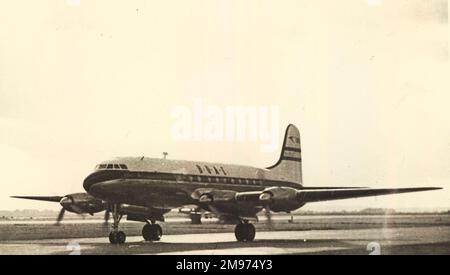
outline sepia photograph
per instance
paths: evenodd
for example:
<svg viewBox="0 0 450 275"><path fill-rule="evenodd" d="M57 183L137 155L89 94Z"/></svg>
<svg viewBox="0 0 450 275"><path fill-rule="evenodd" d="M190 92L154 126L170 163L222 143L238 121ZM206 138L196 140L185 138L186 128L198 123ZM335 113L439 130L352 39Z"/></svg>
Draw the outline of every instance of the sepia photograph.
<svg viewBox="0 0 450 275"><path fill-rule="evenodd" d="M82 0L50 0L40 1L6 0L0 2L0 213L0 255L178 255L170 269L206 272L217 270L271 270L277 266L271 255L450 255L450 113L448 0L350 0L340 1L310 0L132 0L128 1Z"/></svg>

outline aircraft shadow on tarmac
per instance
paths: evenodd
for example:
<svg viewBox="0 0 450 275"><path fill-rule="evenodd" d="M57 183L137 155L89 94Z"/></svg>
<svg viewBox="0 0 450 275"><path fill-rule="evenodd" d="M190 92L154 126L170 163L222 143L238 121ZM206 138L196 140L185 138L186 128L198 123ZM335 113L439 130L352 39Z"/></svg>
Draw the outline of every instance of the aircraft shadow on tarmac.
<svg viewBox="0 0 450 275"><path fill-rule="evenodd" d="M350 243L353 241L358 242L365 241L360 239L349 239L343 240L331 239L325 240L321 239L319 240L310 239L306 241L302 240L256 240L252 242L238 242L234 241L214 243L209 242L201 243L171 243L162 241L156 242L147 242L143 241L133 242L129 242L122 245L112 245L108 243L92 243L86 244L80 243L81 254L85 255L96 254L147 254L170 253L176 254L178 251L180 254L198 251L211 251L211 254L229 254L226 249L233 249L233 254L239 254L239 248L245 249L252 248L266 248L267 253L270 254L270 248L275 248L278 252L281 249L286 249L286 254L302 254L302 249L305 249L305 254L312 254L308 252L315 249L320 251L324 254L334 253L338 250L350 250L355 254L369 254L365 246L358 245ZM50 242L39 243L42 245L57 246L61 246L61 243ZM52 254L68 254L69 252L65 251L63 252L56 252ZM290 249L295 249L295 252L290 252Z"/></svg>
<svg viewBox="0 0 450 275"><path fill-rule="evenodd" d="M107 242L86 242L80 241L80 254L85 255L105 254L110 255L161 254L159 253L180 254L208 254L212 255L243 254L320 254L326 255L331 254L338 255L343 254L358 255L367 255L371 252L367 250L367 245L374 239L364 238L346 238L344 239L309 239L305 241L301 239L291 240L269 239L262 239L251 242L238 242L234 241L216 242L169 242L161 241L155 242L135 241L130 241L122 245L112 245ZM381 254L445 254L450 255L450 242L448 241L429 243L425 239L423 243L399 243L383 242L381 249ZM63 243L59 240L47 240L37 243L45 252L47 248L56 249L47 254L58 255L66 255L70 253L66 248L67 243ZM23 245L23 241L10 241L9 244L16 245Z"/></svg>

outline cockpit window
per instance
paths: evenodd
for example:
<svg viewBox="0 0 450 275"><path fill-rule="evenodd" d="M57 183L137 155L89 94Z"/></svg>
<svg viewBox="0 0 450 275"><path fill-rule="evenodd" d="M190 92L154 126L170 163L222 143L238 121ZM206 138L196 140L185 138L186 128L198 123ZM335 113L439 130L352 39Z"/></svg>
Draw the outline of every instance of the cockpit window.
<svg viewBox="0 0 450 275"><path fill-rule="evenodd" d="M208 173L211 174L211 169L207 166L206 165L204 166Z"/></svg>
<svg viewBox="0 0 450 275"><path fill-rule="evenodd" d="M198 169L199 173L203 173L203 172L202 168L198 165L196 165L197 169Z"/></svg>
<svg viewBox="0 0 450 275"><path fill-rule="evenodd" d="M215 173L219 175L220 174L218 170L214 165L213 168L214 169Z"/></svg>
<svg viewBox="0 0 450 275"><path fill-rule="evenodd" d="M220 166L220 168L224 175L228 175L227 174L222 166Z"/></svg>
<svg viewBox="0 0 450 275"><path fill-rule="evenodd" d="M128 170L128 169L127 165L123 164L100 164L95 167L96 170L107 169L111 169L124 170Z"/></svg>

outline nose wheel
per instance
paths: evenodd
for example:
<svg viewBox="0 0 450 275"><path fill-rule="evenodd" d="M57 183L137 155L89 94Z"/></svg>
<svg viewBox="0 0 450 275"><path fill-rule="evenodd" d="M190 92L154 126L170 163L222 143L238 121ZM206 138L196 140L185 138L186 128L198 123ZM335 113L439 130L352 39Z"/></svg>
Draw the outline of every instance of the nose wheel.
<svg viewBox="0 0 450 275"><path fill-rule="evenodd" d="M235 230L235 236L237 240L237 241L244 242L249 242L254 240L256 231L254 226L252 225L254 224L246 223L240 223L236 225Z"/></svg>
<svg viewBox="0 0 450 275"><path fill-rule="evenodd" d="M125 243L126 239L126 236L124 232L122 231L111 231L109 235L109 239L111 244L121 244Z"/></svg>
<svg viewBox="0 0 450 275"><path fill-rule="evenodd" d="M159 241L161 238L163 234L161 226L157 224L151 224L147 223L143 228L142 231L142 235L145 241Z"/></svg>

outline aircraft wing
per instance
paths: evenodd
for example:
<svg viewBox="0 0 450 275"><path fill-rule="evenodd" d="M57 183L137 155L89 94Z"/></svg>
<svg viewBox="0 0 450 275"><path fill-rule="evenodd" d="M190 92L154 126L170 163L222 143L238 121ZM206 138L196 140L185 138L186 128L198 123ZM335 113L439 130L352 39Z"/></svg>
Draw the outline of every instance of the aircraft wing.
<svg viewBox="0 0 450 275"><path fill-rule="evenodd" d="M386 188L382 189L356 188L343 189L339 188L333 189L325 189L321 188L317 189L310 188L306 189L296 189L288 187L271 187L261 191L239 192L228 190L206 189L197 189L191 196L198 201L200 206L206 210L211 211L220 216L227 215L249 219L256 218L256 214L264 208L277 212L284 211L291 211L299 208L307 203L314 202L345 199L374 196L414 192L437 190L443 188L430 187L408 188Z"/></svg>
<svg viewBox="0 0 450 275"><path fill-rule="evenodd" d="M11 198L27 199L32 200L46 201L51 202L59 202L61 201L63 197L59 196L11 196Z"/></svg>
<svg viewBox="0 0 450 275"><path fill-rule="evenodd" d="M324 201L345 199L354 198L384 195L404 193L438 190L443 188L429 187L422 187L420 188L408 188L386 189L351 189L321 190L302 190L297 193L297 199L304 203Z"/></svg>

